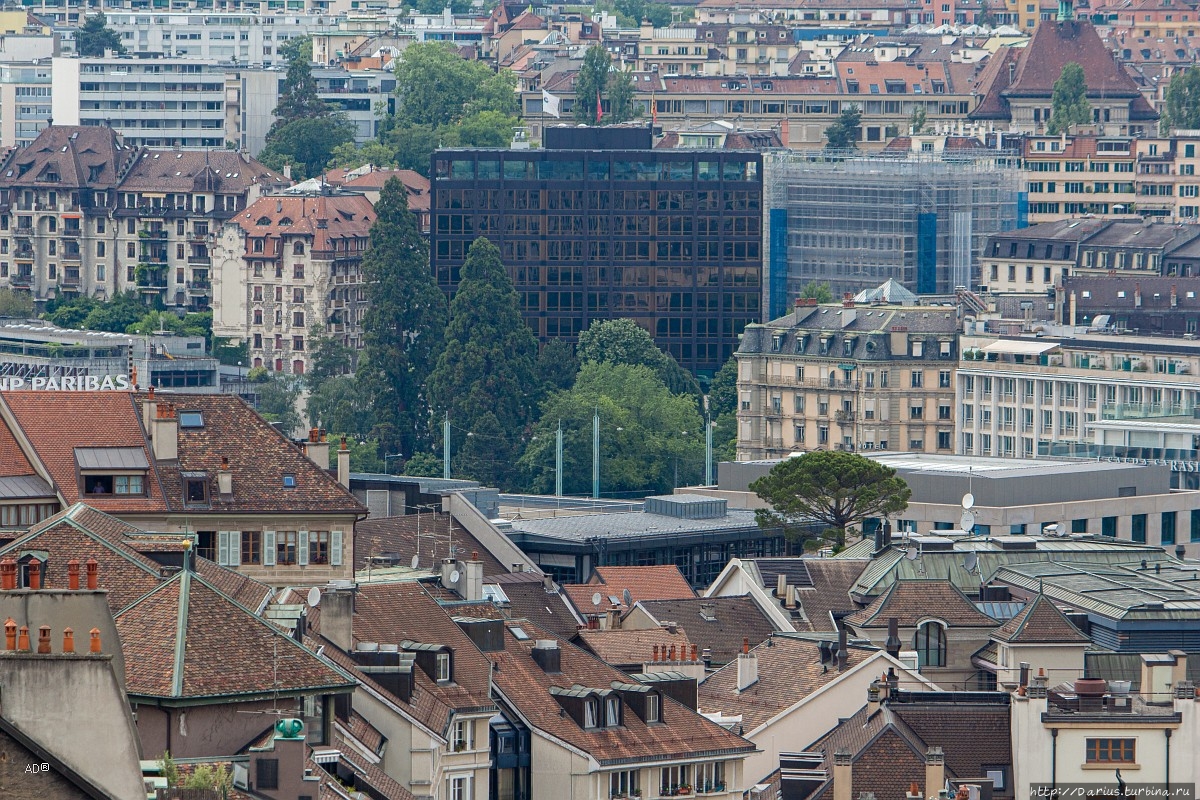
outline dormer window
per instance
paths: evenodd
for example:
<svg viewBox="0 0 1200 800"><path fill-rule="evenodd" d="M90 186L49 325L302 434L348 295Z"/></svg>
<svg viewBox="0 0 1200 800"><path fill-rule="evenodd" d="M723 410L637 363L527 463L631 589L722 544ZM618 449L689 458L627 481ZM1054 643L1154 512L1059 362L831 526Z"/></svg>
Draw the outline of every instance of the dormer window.
<svg viewBox="0 0 1200 800"><path fill-rule="evenodd" d="M660 696L654 692L646 694L645 701L645 717L644 721L647 723L656 723L661 721Z"/></svg>
<svg viewBox="0 0 1200 800"><path fill-rule="evenodd" d="M186 504L205 504L209 503L207 473L201 472L184 472L182 475L184 487L184 500Z"/></svg>
<svg viewBox="0 0 1200 800"><path fill-rule="evenodd" d="M599 699L592 697L585 700L584 705L584 728L590 729L599 727L598 723L599 713Z"/></svg>
<svg viewBox="0 0 1200 800"><path fill-rule="evenodd" d="M605 727L618 727L621 723L621 704L619 696L611 695L605 698Z"/></svg>
<svg viewBox="0 0 1200 800"><path fill-rule="evenodd" d="M145 477L149 467L145 452L141 447L121 447L88 448L81 447L74 450L80 477L81 493L88 496L145 495Z"/></svg>
<svg viewBox="0 0 1200 800"><path fill-rule="evenodd" d="M451 668L451 657L449 652L441 652L436 654L436 681L439 683L449 683L452 677Z"/></svg>

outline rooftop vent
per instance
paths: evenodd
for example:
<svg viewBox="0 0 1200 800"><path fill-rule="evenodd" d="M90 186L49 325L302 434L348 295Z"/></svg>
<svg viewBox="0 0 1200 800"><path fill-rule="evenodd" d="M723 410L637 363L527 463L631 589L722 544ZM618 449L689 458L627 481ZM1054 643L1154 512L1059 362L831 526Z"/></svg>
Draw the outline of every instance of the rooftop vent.
<svg viewBox="0 0 1200 800"><path fill-rule="evenodd" d="M715 498L704 495L689 495L685 494L647 497L644 504L644 510L649 513L683 519L710 519L724 517L727 513L726 499Z"/></svg>
<svg viewBox="0 0 1200 800"><path fill-rule="evenodd" d="M954 542L951 538L936 536L913 536L910 540L919 546L921 552L945 552L954 550Z"/></svg>

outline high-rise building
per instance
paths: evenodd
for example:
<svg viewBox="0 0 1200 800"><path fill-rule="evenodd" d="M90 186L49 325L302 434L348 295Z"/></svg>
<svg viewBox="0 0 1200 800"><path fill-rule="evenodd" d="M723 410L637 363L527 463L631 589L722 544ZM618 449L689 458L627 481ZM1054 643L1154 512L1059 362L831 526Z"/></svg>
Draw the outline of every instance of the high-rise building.
<svg viewBox="0 0 1200 800"><path fill-rule="evenodd" d="M594 321L629 317L650 332L657 344L693 372L710 374L732 355L744 326L760 320L763 266L761 154L747 151L652 149L650 128L563 128L547 129L543 149L445 149L433 154L431 262L439 286L452 295L459 283L459 270L472 241L483 235L496 244L520 294L524 317L542 342L558 338L573 340Z"/></svg>

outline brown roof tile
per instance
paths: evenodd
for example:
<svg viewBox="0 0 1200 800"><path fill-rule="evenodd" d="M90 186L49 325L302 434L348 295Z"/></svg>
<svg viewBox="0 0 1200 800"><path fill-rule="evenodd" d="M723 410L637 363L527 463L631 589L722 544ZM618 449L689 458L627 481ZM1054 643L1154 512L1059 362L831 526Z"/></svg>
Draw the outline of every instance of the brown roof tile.
<svg viewBox="0 0 1200 800"><path fill-rule="evenodd" d="M1055 605L1043 595L1039 594L1031 603L993 632L993 637L1009 643L1072 643L1087 644L1091 640L1075 627Z"/></svg>
<svg viewBox="0 0 1200 800"><path fill-rule="evenodd" d="M621 602L625 591L629 591L633 604L642 600L670 600L695 598L695 593L676 565L672 565L653 566L597 567L587 584L563 584L563 590L581 614L592 614L604 611L611 607L610 596ZM598 591L602 597L599 609L591 600Z"/></svg>
<svg viewBox="0 0 1200 800"><path fill-rule="evenodd" d="M595 758L602 765L626 759L665 760L716 753L741 754L754 749L751 743L668 698L663 698L662 724L647 725L633 712L625 710L620 728L583 729L569 717L561 716L559 703L549 691L552 686L567 689L580 686L601 690L610 689L613 682L630 683L630 677L572 644L560 641L561 674L547 674L530 655L536 639L553 638L530 623L521 622L530 639L520 642L507 630L504 636L505 651L487 654L498 666L494 674L495 689L530 725L548 733Z"/></svg>
<svg viewBox="0 0 1200 800"><path fill-rule="evenodd" d="M749 637L752 647L767 639L776 629L750 596L695 598L686 600L646 601L639 604L657 623L675 622L687 632L689 640L702 649L709 649L714 663L719 665L732 661L741 650L743 639Z"/></svg>
<svg viewBox="0 0 1200 800"><path fill-rule="evenodd" d="M56 176L54 186L60 190L71 189L99 189L115 187L138 152L137 148L124 145L113 129L106 126L48 126L27 147L14 150L0 167L0 187L30 186L52 174Z"/></svg>
<svg viewBox="0 0 1200 800"><path fill-rule="evenodd" d="M247 238L247 248L253 239L265 238L263 252L246 253L260 259L281 256L281 236L312 236L311 250L322 252L332 251L337 243L344 251L346 242L366 238L375 216L373 206L367 198L360 194L314 196L296 195L262 197L231 220L242 228Z"/></svg>
<svg viewBox="0 0 1200 800"><path fill-rule="evenodd" d="M203 578L185 569L118 614L115 619L126 658L128 692L132 695L165 698L195 698L301 692L319 689L338 689L353 686L352 678L327 664L308 649L220 592Z"/></svg>
<svg viewBox="0 0 1200 800"><path fill-rule="evenodd" d="M690 658L691 643L683 629L677 628L675 633L662 629L652 629L580 630L573 641L608 664L620 669L628 667L640 672L642 664L653 661L656 647L662 648L665 653L672 647L676 648L678 659Z"/></svg>
<svg viewBox="0 0 1200 800"><path fill-rule="evenodd" d="M543 576L532 572L504 573L485 577L485 583L497 583L508 597L510 601L507 611L510 618L525 618L542 628L560 636L568 637L573 636L583 621L577 616L567 598L557 587L552 591L546 591Z"/></svg>
<svg viewBox="0 0 1200 800"><path fill-rule="evenodd" d="M289 186L292 181L257 161L237 152L225 150L148 150L142 152L121 183L121 191L179 192L186 193L197 191L244 194L251 186L259 186L264 192Z"/></svg>
<svg viewBox="0 0 1200 800"><path fill-rule="evenodd" d="M887 628L889 618L896 617L900 626L913 627L924 620L935 618L955 627L996 627L998 622L980 611L952 582L941 579L914 579L895 581L887 592L874 600L869 606L845 618L846 623L856 628Z"/></svg>
<svg viewBox="0 0 1200 800"><path fill-rule="evenodd" d="M786 635L772 636L771 647L761 643L750 651L758 660L758 682L741 692L737 691L737 664L732 662L708 676L699 686L699 704L702 711L742 715L744 728L748 732L760 727L778 714L839 677L843 673L821 664L819 642ZM848 648L847 669L856 666L878 652L876 648L850 644Z"/></svg>
<svg viewBox="0 0 1200 800"><path fill-rule="evenodd" d="M834 618L857 610L857 605L850 599L849 591L865 567L870 563L869 559L847 559L805 559L812 586L800 588L799 597L811 630L819 632L836 632Z"/></svg>
<svg viewBox="0 0 1200 800"><path fill-rule="evenodd" d="M455 523L452 534L450 514L433 513L383 517L370 517L356 525L356 569L364 569L367 563L366 559L371 556L396 555L399 564L409 566L413 555L420 555L419 565L423 568L435 567L443 558L452 557L463 560L475 552L483 562L485 575L507 572L508 567L501 563L460 524ZM449 552L453 540L454 553ZM418 552L418 532L421 546Z"/></svg>
<svg viewBox="0 0 1200 800"><path fill-rule="evenodd" d="M231 599L255 613L265 607L273 592L271 587L240 572L217 564L204 557L195 556L194 570L211 585Z"/></svg>

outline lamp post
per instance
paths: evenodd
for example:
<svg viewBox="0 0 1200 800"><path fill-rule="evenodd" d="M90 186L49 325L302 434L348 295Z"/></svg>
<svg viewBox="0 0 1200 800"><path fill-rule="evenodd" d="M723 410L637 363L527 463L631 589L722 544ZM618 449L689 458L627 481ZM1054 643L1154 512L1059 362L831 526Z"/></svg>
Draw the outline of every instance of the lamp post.
<svg viewBox="0 0 1200 800"><path fill-rule="evenodd" d="M403 458L402 454L396 453L398 454L385 454L383 458L385 465L385 474L391 474L389 465L390 461Z"/></svg>

